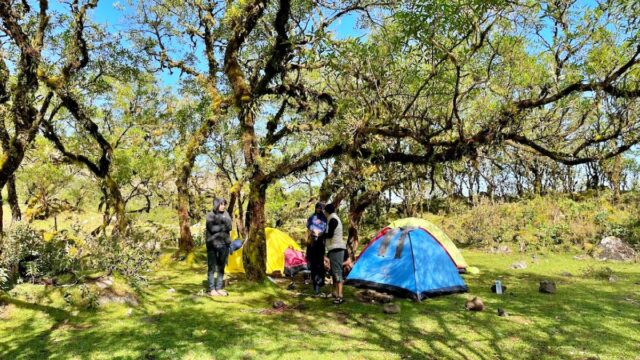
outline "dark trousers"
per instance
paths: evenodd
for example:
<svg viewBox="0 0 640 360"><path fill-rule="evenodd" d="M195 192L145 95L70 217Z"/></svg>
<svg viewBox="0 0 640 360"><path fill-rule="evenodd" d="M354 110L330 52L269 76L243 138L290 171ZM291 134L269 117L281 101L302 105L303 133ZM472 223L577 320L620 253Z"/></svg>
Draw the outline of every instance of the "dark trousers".
<svg viewBox="0 0 640 360"><path fill-rule="evenodd" d="M229 254L229 248L225 246L223 247L212 247L207 249L208 275L208 290L219 290L223 288L224 284L223 282L224 278L224 269L227 263L228 258ZM216 273L218 277L213 277Z"/></svg>
<svg viewBox="0 0 640 360"><path fill-rule="evenodd" d="M307 248L306 258L309 264L309 268L311 272L311 277L313 285L314 292L317 293L319 292L321 287L324 286L325 271L324 264L324 258L325 248L324 241L313 238L311 244Z"/></svg>

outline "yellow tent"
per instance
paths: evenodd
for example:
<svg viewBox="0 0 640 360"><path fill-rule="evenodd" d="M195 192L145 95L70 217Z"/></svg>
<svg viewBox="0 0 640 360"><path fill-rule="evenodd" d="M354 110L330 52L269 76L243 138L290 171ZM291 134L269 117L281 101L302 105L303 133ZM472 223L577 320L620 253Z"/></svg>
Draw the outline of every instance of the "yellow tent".
<svg viewBox="0 0 640 360"><path fill-rule="evenodd" d="M426 220L418 218L404 218L392 222L389 226L390 228L409 227L419 227L428 231L445 249L449 254L458 268L463 269L469 267L459 250L448 236L438 227L434 224Z"/></svg>
<svg viewBox="0 0 640 360"><path fill-rule="evenodd" d="M267 251L266 273L270 274L276 271L284 272L284 253L287 248L291 246L296 250L301 251L301 248L299 244L287 234L277 229L271 228L265 228ZM228 257L228 263L225 269L225 272L230 273L244 273L244 269L242 259L242 247Z"/></svg>

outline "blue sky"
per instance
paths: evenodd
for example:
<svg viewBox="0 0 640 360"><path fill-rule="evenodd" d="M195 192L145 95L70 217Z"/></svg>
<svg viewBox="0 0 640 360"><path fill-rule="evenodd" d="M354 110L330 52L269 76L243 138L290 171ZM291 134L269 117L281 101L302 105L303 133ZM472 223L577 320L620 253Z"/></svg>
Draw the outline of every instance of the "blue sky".
<svg viewBox="0 0 640 360"><path fill-rule="evenodd" d="M105 25L114 31L126 31L128 26L127 21L127 17L134 15L136 10L135 5L131 5L128 0L119 1L103 0L98 2L97 8L90 13L92 20ZM357 23L358 15L354 13L344 16L331 27L331 29L337 38L344 38L364 35L366 31L357 28ZM164 71L160 78L164 86L176 86L179 80L179 73L174 71L172 75L168 71ZM69 5L62 3L58 0L54 0L51 4L51 9L58 10Z"/></svg>

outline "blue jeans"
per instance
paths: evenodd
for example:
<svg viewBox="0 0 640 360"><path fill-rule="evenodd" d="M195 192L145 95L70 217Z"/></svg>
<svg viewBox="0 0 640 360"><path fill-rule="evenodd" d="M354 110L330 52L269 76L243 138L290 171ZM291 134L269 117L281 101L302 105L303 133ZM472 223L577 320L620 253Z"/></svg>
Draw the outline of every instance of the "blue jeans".
<svg viewBox="0 0 640 360"><path fill-rule="evenodd" d="M225 246L226 247L215 247L207 249L208 267L208 290L218 290L222 289L224 285L223 281L224 277L224 269L226 265L228 258L229 252L229 248Z"/></svg>

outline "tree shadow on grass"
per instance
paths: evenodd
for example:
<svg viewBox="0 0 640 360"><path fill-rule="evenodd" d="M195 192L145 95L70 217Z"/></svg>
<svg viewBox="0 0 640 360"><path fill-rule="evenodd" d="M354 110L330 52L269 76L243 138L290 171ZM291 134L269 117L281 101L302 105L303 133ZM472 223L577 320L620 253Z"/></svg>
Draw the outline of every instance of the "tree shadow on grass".
<svg viewBox="0 0 640 360"><path fill-rule="evenodd" d="M240 280L229 287L230 297L212 299L196 295L202 290L203 268L185 270L185 276L162 277L162 281L153 281L139 292L141 305L128 317L122 305L112 305L97 312L84 314L73 321L88 325L83 330L53 329L40 330L25 320L17 331L24 331L26 335L13 344L0 345L0 358L142 358L153 359L206 358L241 359L284 358L385 358L394 355L405 359L580 358L596 354L615 359L615 348L623 348L623 354L633 353L632 345L640 336L637 331L630 331L635 323L627 314L638 313L639 306L624 300L625 295L600 286L560 277L510 271L486 271L482 275L466 278L472 294L441 297L418 303L398 299L402 311L398 315L384 315L380 306L360 303L355 300L353 289L347 288L347 302L340 306L331 305L331 300L294 297L292 293L270 283L255 284ZM57 323L70 317L65 310L18 301L15 306L47 314ZM487 306L486 312L474 313L463 311L464 300L473 295L482 296ZM553 295L538 294L537 287L542 278L558 282L558 293ZM489 287L494 278L500 278L509 286L508 293L500 296L490 293ZM272 302L279 298L295 308L266 316ZM507 318L498 317L495 311L502 306L512 315ZM588 348L586 356L578 352ZM176 293L162 293L174 288ZM624 277L638 276L620 273Z"/></svg>
<svg viewBox="0 0 640 360"><path fill-rule="evenodd" d="M13 306L17 309L28 310L46 315L53 323L51 327L45 329L37 327L37 320L34 315L21 319L17 326L5 330L10 337L11 342L0 342L0 359L41 359L49 357L48 345L50 341L50 336L55 326L65 320L70 318L71 314L66 310L50 306L27 302L5 296L1 296L0 302Z"/></svg>
<svg viewBox="0 0 640 360"><path fill-rule="evenodd" d="M609 356L616 359L617 348L630 354L634 352L632 345L640 340L640 332L628 330L638 328L629 314L640 314L640 306L631 299L633 290L624 291L625 287L618 286L613 290L607 289L609 283L596 281L586 282L583 278L543 275L525 271L494 271L486 272L470 286L473 293L484 297L489 310L494 314L498 307L503 308L513 316L481 325L487 330L493 323L499 328L499 322L519 321L525 326L501 330L504 335L516 337L525 345L530 357L586 358L580 354ZM543 294L538 292L539 282L543 280L553 280L558 286L557 294ZM489 291L492 280L500 277L509 288L505 295L493 294ZM636 273L615 272L623 278L630 279L639 274Z"/></svg>

